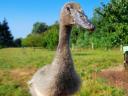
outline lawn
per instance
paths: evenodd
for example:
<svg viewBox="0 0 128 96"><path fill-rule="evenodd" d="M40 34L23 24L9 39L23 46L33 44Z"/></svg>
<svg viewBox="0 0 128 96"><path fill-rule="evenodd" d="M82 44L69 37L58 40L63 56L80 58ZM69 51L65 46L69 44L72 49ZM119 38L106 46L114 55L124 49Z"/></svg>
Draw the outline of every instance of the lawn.
<svg viewBox="0 0 128 96"><path fill-rule="evenodd" d="M53 51L45 49L22 48L8 48L6 49L0 49L0 96L30 96L30 94L28 92L27 82L31 77L34 72L39 68L47 64L50 64L54 56L55 51ZM75 65L75 67L82 80L82 84L81 88L79 92L74 95L77 96L125 96L125 90L121 89L121 88L108 85L108 81L106 79L100 78L95 78L94 74L93 76L91 75L101 71L103 69L120 65L123 61L123 56L122 52L118 49L111 50L105 51L107 50L99 50L79 49L75 49L73 50L72 51L73 58Z"/></svg>

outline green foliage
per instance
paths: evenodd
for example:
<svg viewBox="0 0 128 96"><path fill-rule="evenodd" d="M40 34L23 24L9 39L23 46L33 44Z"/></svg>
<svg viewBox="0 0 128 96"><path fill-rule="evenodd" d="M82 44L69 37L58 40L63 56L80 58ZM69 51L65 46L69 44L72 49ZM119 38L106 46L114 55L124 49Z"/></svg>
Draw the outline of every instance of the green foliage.
<svg viewBox="0 0 128 96"><path fill-rule="evenodd" d="M91 47L92 39L91 41L92 37L91 35L93 35L88 31L85 29L81 27L78 27L74 26L72 30L71 37L71 43L72 47L79 48L87 48Z"/></svg>
<svg viewBox="0 0 128 96"><path fill-rule="evenodd" d="M102 7L96 8L93 18L91 19L93 23L96 27L96 29L94 33L90 35L88 33L85 29L81 28L74 27L72 28L71 39L71 44L70 42L71 47L76 48L87 48L89 47L109 49L114 47L118 47L121 45L127 45L128 43L128 13L128 0L111 0L110 3L106 4L107 5L102 4ZM23 40L23 45L27 46L31 46L48 48L53 49L57 46L58 38L58 32L59 30L58 23L51 25L53 26L47 27L47 25L46 24L38 23L38 22L34 24L33 30L40 30L38 31L32 32L32 34ZM41 33L40 36L36 36L37 33ZM48 30L43 30L46 29ZM33 34L34 33L36 34Z"/></svg>
<svg viewBox="0 0 128 96"><path fill-rule="evenodd" d="M79 35L79 31L81 31L76 27L74 26L72 29L71 36L71 40L70 40L72 45L76 45Z"/></svg>
<svg viewBox="0 0 128 96"><path fill-rule="evenodd" d="M78 48L88 48L90 45L90 37L87 32L81 32L78 38L76 45Z"/></svg>
<svg viewBox="0 0 128 96"><path fill-rule="evenodd" d="M22 39L22 46L27 47L38 47L42 46L41 42L41 38L43 38L38 34L31 34L26 37L28 38Z"/></svg>
<svg viewBox="0 0 128 96"><path fill-rule="evenodd" d="M31 34L27 36L28 37L22 40L22 45L28 47L40 47L52 49L56 47L58 43L58 33L59 35L58 31L59 33L59 28L58 24L54 24L54 25L48 27L47 31L44 32L40 34Z"/></svg>
<svg viewBox="0 0 128 96"><path fill-rule="evenodd" d="M57 46L58 42L59 35L58 37L59 33L59 28L58 24L56 24L51 26L50 26L48 30L42 34L42 46L45 48L53 49Z"/></svg>
<svg viewBox="0 0 128 96"><path fill-rule="evenodd" d="M95 14L94 12L94 16L92 20L95 24L97 28L96 31L96 33L94 35L95 41L93 42L97 42L103 47L107 47L109 48L118 46L122 44L125 45L123 44L128 44L128 38L127 40L128 32L128 13L127 15L128 11L128 1L126 0L111 0L110 3L106 4L107 5L102 4L102 7L97 8ZM98 46L100 45L95 44Z"/></svg>
<svg viewBox="0 0 128 96"><path fill-rule="evenodd" d="M15 47L21 47L22 38L18 38L14 40Z"/></svg>
<svg viewBox="0 0 128 96"><path fill-rule="evenodd" d="M44 23L40 22L36 22L33 26L32 33L37 33L38 34L42 33L46 31L48 27L49 26Z"/></svg>
<svg viewBox="0 0 128 96"><path fill-rule="evenodd" d="M13 46L14 42L13 44L13 37L9 29L8 23L5 18L2 23L0 21L0 48L5 47L9 47Z"/></svg>

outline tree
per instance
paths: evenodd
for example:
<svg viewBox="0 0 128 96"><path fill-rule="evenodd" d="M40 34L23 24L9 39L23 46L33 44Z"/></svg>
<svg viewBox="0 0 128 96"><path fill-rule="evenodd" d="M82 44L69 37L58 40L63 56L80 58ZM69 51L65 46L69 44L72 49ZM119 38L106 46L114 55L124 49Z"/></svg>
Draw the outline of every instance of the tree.
<svg viewBox="0 0 128 96"><path fill-rule="evenodd" d="M0 46L3 47L9 47L13 46L14 42L13 44L13 37L10 30L9 29L8 23L5 18L1 24L0 22Z"/></svg>
<svg viewBox="0 0 128 96"><path fill-rule="evenodd" d="M127 19L128 15L128 0L111 0L110 3L106 4L107 5L103 4L102 3L102 7L97 8L95 14L94 12L93 22L95 23L96 27L96 32L94 33L98 40L96 40L100 42L102 41L100 40L105 41L100 44L106 47L115 47L120 45L121 44L128 44L128 17Z"/></svg>
<svg viewBox="0 0 128 96"><path fill-rule="evenodd" d="M36 33L39 34L44 32L48 29L48 25L47 25L44 23L40 22L36 22L33 26L32 33Z"/></svg>
<svg viewBox="0 0 128 96"><path fill-rule="evenodd" d="M42 47L52 49L56 48L58 43L59 35L58 36L59 32L59 27L58 23L56 23L51 26L49 26L48 30L42 34L42 41L41 39L42 43Z"/></svg>
<svg viewBox="0 0 128 96"><path fill-rule="evenodd" d="M21 44L22 38L18 38L14 40L14 43L15 47L21 47Z"/></svg>
<svg viewBox="0 0 128 96"><path fill-rule="evenodd" d="M25 38L22 40L22 46L31 47L41 47L46 48L53 49L57 46L58 42L58 35L59 29L59 25L60 24L56 23L52 25L48 27L48 28L45 32L38 34L30 34Z"/></svg>
<svg viewBox="0 0 128 96"><path fill-rule="evenodd" d="M42 46L41 43L41 35L37 34L32 34L28 35L25 39L22 39L22 46L29 47L41 47Z"/></svg>
<svg viewBox="0 0 128 96"><path fill-rule="evenodd" d="M2 30L2 26L0 21L0 48L2 48L3 41Z"/></svg>

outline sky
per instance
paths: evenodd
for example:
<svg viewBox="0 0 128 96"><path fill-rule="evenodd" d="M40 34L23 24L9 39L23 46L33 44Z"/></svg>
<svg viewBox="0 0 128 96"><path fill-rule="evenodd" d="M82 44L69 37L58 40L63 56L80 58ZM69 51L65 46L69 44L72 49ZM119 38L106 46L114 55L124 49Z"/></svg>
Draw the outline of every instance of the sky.
<svg viewBox="0 0 128 96"><path fill-rule="evenodd" d="M64 4L70 1L74 1L80 3L81 6L85 12L85 13L90 19L93 15L94 9L100 6L101 6L101 2L105 3L105 4L109 2L109 0L0 0L0 21L3 21L4 18L6 18L9 25L10 29L11 32L15 39L16 38L20 38L20 37L24 38L29 34L31 33L33 25L36 22L44 22L49 25L55 24L53 23L58 20L59 20L59 16L61 8Z"/></svg>

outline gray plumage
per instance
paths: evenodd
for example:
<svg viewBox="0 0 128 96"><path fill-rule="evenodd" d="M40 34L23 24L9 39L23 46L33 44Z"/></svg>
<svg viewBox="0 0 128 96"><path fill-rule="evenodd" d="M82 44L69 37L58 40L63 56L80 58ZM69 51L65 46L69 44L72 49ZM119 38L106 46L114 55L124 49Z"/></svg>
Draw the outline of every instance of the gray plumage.
<svg viewBox="0 0 128 96"><path fill-rule="evenodd" d="M59 38L59 42L56 53L54 59L52 63L42 68L37 71L29 82L29 86L31 95L34 96L68 96L72 95L77 91L79 90L80 84L80 79L75 70L74 65L71 54L69 46L71 45L69 43L70 39L70 35L72 27L72 26L77 24L85 28L90 29L88 30L94 29L94 26L90 23L85 15L81 9L80 5L72 2L73 3L69 3L65 4L61 12L60 19L60 29Z"/></svg>

